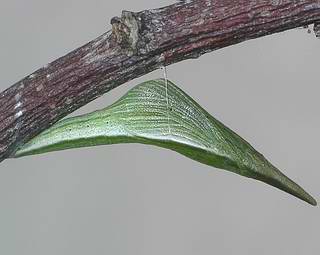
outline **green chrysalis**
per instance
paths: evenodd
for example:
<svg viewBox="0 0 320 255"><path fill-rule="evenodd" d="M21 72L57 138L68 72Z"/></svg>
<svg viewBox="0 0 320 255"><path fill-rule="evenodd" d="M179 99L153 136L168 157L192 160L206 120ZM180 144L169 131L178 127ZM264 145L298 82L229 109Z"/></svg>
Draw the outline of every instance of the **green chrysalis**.
<svg viewBox="0 0 320 255"><path fill-rule="evenodd" d="M33 139L16 152L15 157L37 154L74 148L107 144L126 143L138 143L154 145L173 150L199 162L215 167L231 171L235 173L267 183L291 194L315 206L317 202L298 185L283 174L270 163L247 142L208 113L190 97L170 81L159 79L145 82L133 88L115 103L104 109L84 115L66 119L59 122Z"/></svg>

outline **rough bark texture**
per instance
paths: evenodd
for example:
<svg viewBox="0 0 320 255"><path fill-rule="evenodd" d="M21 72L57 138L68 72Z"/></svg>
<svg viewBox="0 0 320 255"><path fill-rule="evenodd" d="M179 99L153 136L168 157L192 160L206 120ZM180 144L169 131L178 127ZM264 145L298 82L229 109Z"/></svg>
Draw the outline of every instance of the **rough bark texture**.
<svg viewBox="0 0 320 255"><path fill-rule="evenodd" d="M111 20L112 30L61 58L47 65L21 80L0 94L0 161L6 158L22 144L36 135L66 115L117 86L160 67L191 58L196 58L207 52L238 43L242 41L259 37L293 28L320 22L320 0L195 0L193 1L183 1L163 8L135 13L124 11L120 18L116 17Z"/></svg>

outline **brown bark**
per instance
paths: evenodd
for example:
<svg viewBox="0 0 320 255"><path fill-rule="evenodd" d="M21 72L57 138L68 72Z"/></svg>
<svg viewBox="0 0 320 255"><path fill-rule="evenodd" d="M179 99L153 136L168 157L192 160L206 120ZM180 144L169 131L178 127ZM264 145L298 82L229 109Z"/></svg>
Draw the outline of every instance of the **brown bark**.
<svg viewBox="0 0 320 255"><path fill-rule="evenodd" d="M32 74L18 82L0 94L0 161L6 158L22 144L36 135L66 115L117 86L160 67L191 58L196 58L205 53L247 40L294 28L320 22L320 0L195 0L193 1L184 1L159 9L142 11L137 13L123 12L121 18L115 18L111 20L112 30L61 58L41 68Z"/></svg>

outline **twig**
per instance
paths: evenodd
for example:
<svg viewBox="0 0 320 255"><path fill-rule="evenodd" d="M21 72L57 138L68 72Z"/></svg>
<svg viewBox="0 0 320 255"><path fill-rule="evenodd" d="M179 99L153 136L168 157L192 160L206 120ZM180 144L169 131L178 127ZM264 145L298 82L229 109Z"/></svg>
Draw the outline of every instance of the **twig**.
<svg viewBox="0 0 320 255"><path fill-rule="evenodd" d="M124 11L121 18L116 17L111 20L112 30L65 56L40 69L12 86L0 94L0 161L6 158L16 150L21 145L66 115L100 96L113 88L137 77L141 76L161 67L167 65L191 58L197 58L202 54L247 40L260 37L278 32L320 22L320 0L195 0L193 1L183 1L163 8L135 13Z"/></svg>

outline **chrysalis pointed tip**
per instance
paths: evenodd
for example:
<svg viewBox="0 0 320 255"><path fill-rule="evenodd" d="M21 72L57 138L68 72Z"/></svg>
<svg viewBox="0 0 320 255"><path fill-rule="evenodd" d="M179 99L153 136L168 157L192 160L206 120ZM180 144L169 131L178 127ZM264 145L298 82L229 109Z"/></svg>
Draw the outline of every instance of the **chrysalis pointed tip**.
<svg viewBox="0 0 320 255"><path fill-rule="evenodd" d="M289 178L280 171L275 167L271 165L267 172L264 172L265 175L261 178L259 179L266 183L267 183L284 191L306 202L311 205L315 206L317 205L317 201L308 193L300 186L295 182Z"/></svg>
<svg viewBox="0 0 320 255"><path fill-rule="evenodd" d="M312 197L310 197L310 201L309 199L308 203L314 206L317 206L317 201Z"/></svg>

